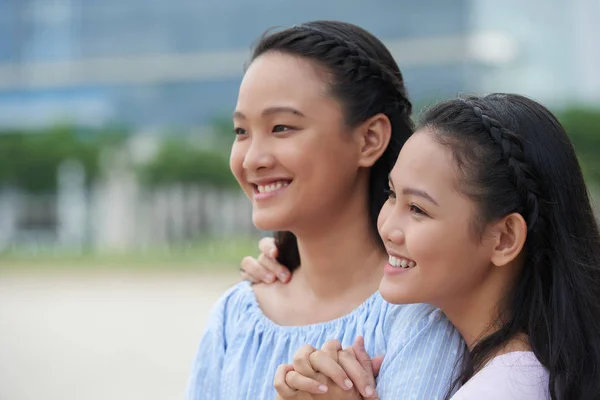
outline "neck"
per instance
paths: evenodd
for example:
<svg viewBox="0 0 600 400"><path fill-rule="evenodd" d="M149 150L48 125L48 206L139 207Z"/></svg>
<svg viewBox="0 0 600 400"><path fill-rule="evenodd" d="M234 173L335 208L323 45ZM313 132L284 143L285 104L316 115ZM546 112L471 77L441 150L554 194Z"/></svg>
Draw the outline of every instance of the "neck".
<svg viewBox="0 0 600 400"><path fill-rule="evenodd" d="M344 297L355 294L364 297L372 294L378 289L383 273L383 265L386 259L386 254L373 231L366 210L366 203L357 207L350 207L342 213L325 221L321 220L317 229L296 233L301 263L301 267L294 273L294 278L298 280L319 299L328 299Z"/></svg>
<svg viewBox="0 0 600 400"><path fill-rule="evenodd" d="M513 287L514 280L502 271L494 271L481 282L474 289L464 296L456 297L449 301L440 302L439 306L445 313L450 321L457 329L463 338L470 351L484 338L498 330L501 326L499 324L499 318L506 306L506 296Z"/></svg>

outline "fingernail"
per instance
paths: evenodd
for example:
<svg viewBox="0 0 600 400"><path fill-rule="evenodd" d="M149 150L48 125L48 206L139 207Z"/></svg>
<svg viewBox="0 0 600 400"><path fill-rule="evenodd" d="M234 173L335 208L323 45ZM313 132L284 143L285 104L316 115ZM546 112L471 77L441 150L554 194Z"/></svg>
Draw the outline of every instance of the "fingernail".
<svg viewBox="0 0 600 400"><path fill-rule="evenodd" d="M271 273L267 273L265 277L268 280L266 281L272 282L275 278L275 276Z"/></svg>
<svg viewBox="0 0 600 400"><path fill-rule="evenodd" d="M346 388L349 389L353 387L353 384L351 380L347 379L345 381Z"/></svg>
<svg viewBox="0 0 600 400"><path fill-rule="evenodd" d="M319 390L323 393L326 393L328 389L328 387L324 385L320 385L322 386L319 386Z"/></svg>
<svg viewBox="0 0 600 400"><path fill-rule="evenodd" d="M285 280L287 279L288 275L287 273L283 272L279 274L280 279Z"/></svg>
<svg viewBox="0 0 600 400"><path fill-rule="evenodd" d="M366 386L365 390L365 394L370 397L371 396L374 394L374 389L370 386Z"/></svg>

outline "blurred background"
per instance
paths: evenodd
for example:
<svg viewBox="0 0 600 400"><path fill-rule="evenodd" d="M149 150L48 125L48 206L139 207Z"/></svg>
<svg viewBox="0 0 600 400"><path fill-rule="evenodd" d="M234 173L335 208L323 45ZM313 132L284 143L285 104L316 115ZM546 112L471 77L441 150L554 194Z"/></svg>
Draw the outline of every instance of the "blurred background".
<svg viewBox="0 0 600 400"><path fill-rule="evenodd" d="M466 92L514 91L537 99L557 113L574 141L592 194L600 187L600 0L369 0L248 1L244 0L0 0L0 400L181 399L208 311L221 292L238 280L237 267L242 256L256 253L256 243L261 234L251 225L251 206L239 190L228 169L228 150L233 139L231 114L251 46L266 29L320 19L335 19L356 23L382 39L396 57L417 110L432 102Z"/></svg>

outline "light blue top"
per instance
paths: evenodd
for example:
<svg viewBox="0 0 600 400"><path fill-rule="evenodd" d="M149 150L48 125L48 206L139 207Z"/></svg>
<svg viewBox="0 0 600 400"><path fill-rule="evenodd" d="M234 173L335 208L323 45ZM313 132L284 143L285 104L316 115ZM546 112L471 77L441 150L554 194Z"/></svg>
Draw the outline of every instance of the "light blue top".
<svg viewBox="0 0 600 400"><path fill-rule="evenodd" d="M443 399L452 381L457 360L463 354L464 344L457 332L440 310L426 304L402 305L393 305L386 302L379 293L375 293L351 313L329 322L303 326L280 326L268 319L261 310L251 286L248 282L242 282L227 291L213 309L195 361L187 392L187 400L241 400L273 399L276 393L273 387L274 374L279 364L290 363L295 352L306 343L320 348L324 342L331 339L339 339L344 347L352 344L358 335L364 336L366 349L371 356L386 354L377 381L377 391L382 400L421 399Z"/></svg>

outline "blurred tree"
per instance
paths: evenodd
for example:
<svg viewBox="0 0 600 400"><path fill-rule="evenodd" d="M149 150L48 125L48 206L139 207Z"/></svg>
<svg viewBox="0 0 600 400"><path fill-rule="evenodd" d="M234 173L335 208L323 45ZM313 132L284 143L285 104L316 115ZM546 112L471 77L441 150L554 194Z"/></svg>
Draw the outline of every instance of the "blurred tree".
<svg viewBox="0 0 600 400"><path fill-rule="evenodd" d="M587 179L597 185L600 185L600 109L596 109L581 107L571 107L558 114L561 122L565 128L573 143Z"/></svg>
<svg viewBox="0 0 600 400"><path fill-rule="evenodd" d="M222 116L220 117L214 118L211 124L213 138L212 139L215 149L225 154L229 154L235 136L233 132L233 125L232 120L230 116Z"/></svg>
<svg viewBox="0 0 600 400"><path fill-rule="evenodd" d="M102 147L119 145L125 136L125 132L121 129L112 128L99 131L79 128L67 125L58 125L43 131L21 131L13 130L0 133L0 185L9 186L15 186L33 192L47 192L52 191L56 188L57 180L57 170L62 161L69 159L78 160L84 166L88 184L98 175L98 160Z"/></svg>
<svg viewBox="0 0 600 400"><path fill-rule="evenodd" d="M179 183L196 183L209 185L222 188L237 187L236 181L230 171L227 157L218 151L199 148L180 138L171 137L164 140L160 149L154 158L140 167L139 171L143 183L151 187Z"/></svg>

